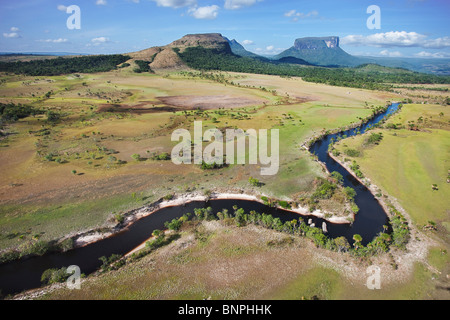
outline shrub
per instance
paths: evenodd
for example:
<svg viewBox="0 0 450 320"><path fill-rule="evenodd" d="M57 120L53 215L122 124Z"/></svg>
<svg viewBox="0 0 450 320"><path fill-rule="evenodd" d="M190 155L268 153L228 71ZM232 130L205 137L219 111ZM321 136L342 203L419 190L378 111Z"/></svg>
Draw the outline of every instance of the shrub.
<svg viewBox="0 0 450 320"><path fill-rule="evenodd" d="M134 154L130 156L136 161L140 161L141 159L140 155L138 154Z"/></svg>
<svg viewBox="0 0 450 320"><path fill-rule="evenodd" d="M333 183L326 180L322 179L320 185L318 186L313 194L313 198L324 199L328 199L332 197L337 186Z"/></svg>
<svg viewBox="0 0 450 320"><path fill-rule="evenodd" d="M281 200L279 201L278 202L278 203L282 208L287 209L291 209L291 206L287 201Z"/></svg>
<svg viewBox="0 0 450 320"><path fill-rule="evenodd" d="M383 138L382 133L370 133L372 134L368 137L367 142L369 144L378 144L382 139Z"/></svg>
<svg viewBox="0 0 450 320"><path fill-rule="evenodd" d="M345 196L346 194L347 199L353 201L356 195L356 191L352 188L347 186L343 189Z"/></svg>
<svg viewBox="0 0 450 320"><path fill-rule="evenodd" d="M60 283L65 282L70 276L71 275L67 273L67 268L63 267L59 269L54 268L48 269L43 272L41 276L41 281L43 284L47 284Z"/></svg>
<svg viewBox="0 0 450 320"><path fill-rule="evenodd" d="M172 221L168 222L165 223L165 227L169 229L170 230L178 231L181 228L182 224L182 220L178 219L173 219Z"/></svg>
<svg viewBox="0 0 450 320"><path fill-rule="evenodd" d="M259 180L255 178L251 177L250 176L248 180L251 185L254 186L258 187L262 185L261 184Z"/></svg>
<svg viewBox="0 0 450 320"><path fill-rule="evenodd" d="M360 151L359 151L355 149L345 149L344 152L347 156L354 157L359 157L360 155Z"/></svg>

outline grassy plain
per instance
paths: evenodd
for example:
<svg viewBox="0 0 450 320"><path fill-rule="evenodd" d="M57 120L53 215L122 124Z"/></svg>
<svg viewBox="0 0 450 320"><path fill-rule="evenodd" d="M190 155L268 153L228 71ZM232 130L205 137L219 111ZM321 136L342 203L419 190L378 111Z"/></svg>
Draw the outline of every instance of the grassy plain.
<svg viewBox="0 0 450 320"><path fill-rule="evenodd" d="M357 262L347 254L332 252L322 249L318 249L308 240L254 226L238 227L217 221L211 221L183 228L179 239L135 262L126 265L117 271L108 272L83 280L80 290L58 289L42 295L41 299L218 299L280 299L285 300L318 299L322 300L345 299L416 299L449 298L448 293L445 289L445 280L439 279L438 273L447 271L444 266L448 261L448 254L442 254L442 249L438 248L433 249L430 254L434 272L429 269L425 262L417 262L408 266L412 271L406 274L404 268L395 269L390 259L376 258L370 262ZM381 289L372 291L366 286L367 276L366 269L371 263L381 267ZM444 287L435 289L444 283Z"/></svg>
<svg viewBox="0 0 450 320"><path fill-rule="evenodd" d="M101 226L114 224L113 215L149 204L168 194L215 191L255 192L273 197L296 200L299 195L311 192L314 178L326 176L321 167L301 146L305 140L326 130L349 125L371 114L370 105L378 106L404 98L398 94L307 83L298 78L232 73L220 73L235 85L178 72L162 74L134 74L131 67L105 73L47 77L3 76L0 86L0 102L24 103L61 113L61 121L49 124L45 114L23 119L5 126L4 131L8 135L0 140L0 250L21 245L39 238L49 240ZM184 230L181 238L174 243L118 271L88 278L81 291L58 290L45 298L118 299L142 298L165 299L190 298L251 299L263 297L273 299L371 299L446 298L445 280L449 264L443 246L436 246L428 257L414 263L408 273L402 268L395 270L388 255L379 260L389 275L381 291L368 290L365 285L367 261L359 262L349 256L316 248L305 239L296 239L291 245L283 245L286 235L250 226L239 228L208 223L197 230L206 235L199 240L193 230ZM364 173L386 193L397 198L416 224L422 225L433 219L448 228L448 186L445 182L449 156L448 113L446 107L434 105L405 105L401 113L388 121L405 125L421 116L429 119L432 126L420 131L382 129L384 138L378 146L363 147L364 136L344 140L337 146L360 148L362 156L356 159ZM261 176L258 165L234 165L218 170L203 170L193 165L176 166L170 161L151 160L152 154L172 151L170 136L177 127L192 130L194 120L202 120L205 128L280 129L280 170L276 176ZM265 184L260 187L251 186L247 181L251 175ZM432 192L430 185L437 183L440 190ZM328 203L327 208L339 208L339 203ZM220 104L224 101L240 102L235 105ZM132 154L140 154L140 162L132 158ZM276 239L277 247L267 244ZM53 162L45 158L52 154Z"/></svg>
<svg viewBox="0 0 450 320"><path fill-rule="evenodd" d="M421 226L428 224L430 220L435 222L444 223L450 221L450 185L447 181L450 168L450 131L448 107L439 105L417 104L406 104L399 113L390 118L382 129L375 129L363 135L343 140L336 145L336 149L340 151L342 156L355 161L359 164L362 172L376 185L381 188L382 192L395 197L411 216L414 222ZM381 133L383 137L379 144L367 144L367 137L373 133ZM361 152L359 157L350 157L345 155L345 149L355 149ZM390 124L393 124L402 129L386 129ZM419 125L417 130L410 130L408 125ZM432 184L437 184L439 190L433 190Z"/></svg>
<svg viewBox="0 0 450 320"><path fill-rule="evenodd" d="M302 79L231 73L222 73L233 85L175 72L164 74L134 74L131 66L116 71L94 74L81 74L49 77L5 76L0 88L0 102L24 103L61 113L61 121L49 125L45 114L23 119L6 126L7 136L0 141L0 229L3 235L0 239L0 248L16 246L38 233L42 239L48 240L106 224L114 213L126 211L154 201L170 193L182 193L194 190L255 190L248 182L250 175L257 178L266 184L256 191L275 197L295 199L296 194L310 191L311 182L318 176L324 175L321 168L300 146L305 139L321 131L347 125L371 113L366 104L383 105L394 96L390 94L354 89L345 89L303 82ZM280 170L278 176L262 177L258 165L234 165L220 170L202 171L198 166L190 165L175 166L172 162L150 160L153 153L170 152L175 143L170 141L170 135L177 127L192 130L194 120L202 120L204 127L255 129L280 128ZM223 100L243 102L230 108ZM198 103L203 112L198 114L192 101ZM132 160L132 154L140 154L142 161ZM174 108L171 112L158 110L165 107ZM173 99L177 100L176 105L166 104ZM53 162L47 159L51 154ZM19 239L15 235L24 235Z"/></svg>

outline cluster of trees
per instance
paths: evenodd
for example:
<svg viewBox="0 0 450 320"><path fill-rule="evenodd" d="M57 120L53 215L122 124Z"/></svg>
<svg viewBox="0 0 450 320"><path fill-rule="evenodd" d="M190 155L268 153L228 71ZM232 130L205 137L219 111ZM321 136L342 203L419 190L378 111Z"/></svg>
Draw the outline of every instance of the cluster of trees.
<svg viewBox="0 0 450 320"><path fill-rule="evenodd" d="M301 218L283 222L280 218L274 218L271 214L260 213L253 211L246 213L243 209L233 205L233 213L226 209L214 214L211 207L194 209L194 215L192 219L196 221L207 220L222 220L229 224L233 223L240 227L253 224L295 236L303 236L314 242L316 246L339 252L348 251L354 255L359 256L370 256L389 251L389 246L393 245L403 249L409 238L405 233L408 233L407 224L405 232L405 223L403 217L395 215L392 227L393 231L392 235L385 232L390 228L385 226L384 231L379 233L372 241L365 246L362 243L362 237L356 233L353 238L353 248L345 237L330 238L326 236L320 228L310 226ZM191 214L189 213L180 218L172 220L167 226L174 225L178 231L186 221L190 220Z"/></svg>
<svg viewBox="0 0 450 320"><path fill-rule="evenodd" d="M140 73L147 72L154 73L152 69L151 70L150 65L149 67L150 61L139 60L135 60L135 62L137 66L138 67L132 70L136 73Z"/></svg>
<svg viewBox="0 0 450 320"><path fill-rule="evenodd" d="M160 154L153 154L151 158L153 160L161 161L166 160L170 160L171 158L170 154L166 152L164 152Z"/></svg>
<svg viewBox="0 0 450 320"><path fill-rule="evenodd" d="M83 73L106 72L112 70L117 69L117 66L125 62L131 58L125 55L113 54L115 55L100 55L76 57L59 57L55 59L36 60L24 62L20 61L14 62L0 62L0 72L6 72L18 74L23 74L33 76L50 76L75 73Z"/></svg>
<svg viewBox="0 0 450 320"><path fill-rule="evenodd" d="M201 169L204 170L219 169L224 167L224 164L218 164L215 162L208 164L207 162L203 161L202 162L200 166Z"/></svg>
<svg viewBox="0 0 450 320"><path fill-rule="evenodd" d="M17 121L20 119L25 118L29 116L34 116L38 114L43 114L44 112L43 110L37 109L31 106L27 105L8 103L9 104L0 103L0 112L1 120L6 121Z"/></svg>
<svg viewBox="0 0 450 320"><path fill-rule="evenodd" d="M3 252L0 256L0 263L4 263L16 260L23 258L35 256L41 256L47 253L54 252L64 252L68 250L72 249L74 244L72 239L68 238L60 242L50 241L46 241L34 236L32 240L27 240L23 239L22 235L23 243L17 248L7 250Z"/></svg>
<svg viewBox="0 0 450 320"><path fill-rule="evenodd" d="M195 208L193 217L190 212L185 214L181 217L165 222L165 227L176 232L175 234L167 237L164 231L158 229L153 231L152 235L154 239L147 241L145 249L133 254L129 260L133 261L171 242L179 237L177 232L182 228L183 224L191 220L195 221L212 220L222 220L229 224L233 223L240 227L253 224L288 234L294 236L302 236L311 240L318 247L339 252L349 252L353 255L361 257L368 257L388 251L390 246L394 246L399 248L404 249L410 237L410 231L406 219L391 205L390 210L393 217L391 220L392 232L387 234L389 227L384 225L384 230L377 235L372 241L365 246L362 243L362 238L358 233L353 236L353 247L345 237L330 238L326 236L321 228L311 226L304 222L302 218L290 220L284 222L279 218L274 218L272 215L263 213L261 214L253 210L246 214L245 209L239 208L235 205L231 213L227 208L214 214L211 207L203 208ZM42 274L41 281L48 284L66 281L69 275L64 267L60 269L48 269ZM126 264L128 260L117 254L114 254L109 257L104 256L98 259L102 262L101 270L106 271L115 270ZM293 243L292 239L289 243Z"/></svg>
<svg viewBox="0 0 450 320"><path fill-rule="evenodd" d="M189 67L199 70L215 70L286 76L296 76L301 77L306 81L346 87L363 88L377 90L393 90L393 83L450 83L450 76L441 76L419 73L405 70L399 71L392 69L392 72L378 72L376 68L367 69L361 68L332 68L304 66L289 64L279 64L247 57L242 57L226 52L214 49L208 49L201 47L191 47L181 52L178 50L174 50Z"/></svg>
<svg viewBox="0 0 450 320"><path fill-rule="evenodd" d="M382 133L381 132L379 133L371 133L371 134L367 139L367 144L379 144L383 137Z"/></svg>

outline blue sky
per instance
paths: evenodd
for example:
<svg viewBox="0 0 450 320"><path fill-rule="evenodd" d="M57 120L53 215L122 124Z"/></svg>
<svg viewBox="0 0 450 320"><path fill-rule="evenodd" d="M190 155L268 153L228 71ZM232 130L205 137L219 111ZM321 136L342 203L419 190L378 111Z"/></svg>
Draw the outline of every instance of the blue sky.
<svg viewBox="0 0 450 320"><path fill-rule="evenodd" d="M86 0L82 1L72 0L17 0L0 2L0 52L63 52L86 53L126 53L154 46L167 44L189 33L203 33L218 32L230 39L235 39L245 46L247 50L261 54L275 54L292 46L296 38L311 36L340 36L342 48L351 54L402 57L450 57L450 23L448 17L450 13L450 0L283 0ZM81 11L81 29L69 30L65 24L70 15L66 11L66 6L77 5ZM371 15L366 12L369 5L378 5L381 13L381 29L369 29L365 23Z"/></svg>

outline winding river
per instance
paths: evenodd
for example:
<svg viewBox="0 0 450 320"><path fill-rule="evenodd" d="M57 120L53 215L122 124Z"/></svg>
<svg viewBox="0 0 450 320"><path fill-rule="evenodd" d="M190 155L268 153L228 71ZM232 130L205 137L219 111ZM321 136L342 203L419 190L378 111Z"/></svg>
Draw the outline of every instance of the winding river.
<svg viewBox="0 0 450 320"><path fill-rule="evenodd" d="M112 236L94 243L62 253L50 253L45 255L12 262L0 265L0 288L3 295L16 293L41 286L40 278L45 269L67 267L72 264L80 267L82 273L89 274L98 269L101 265L100 257L115 254L125 254L147 240L154 229L163 229L166 221L179 217L188 212L193 213L194 208L212 207L214 213L226 208L231 212L234 205L244 209L247 213L252 210L262 213L270 214L285 221L299 218L299 214L285 210L269 207L254 201L226 199L228 200L211 200L207 202L197 201L188 203L182 206L166 207L138 220L126 229ZM331 140L344 135L348 137L364 132L369 128L397 110L399 103L393 103L384 112L377 115L365 124L357 128L326 136L312 144L310 151L318 156L319 160L324 163L329 172L337 171L342 174L344 181L344 186L350 186L356 190L355 202L360 209L352 225L348 224L334 224L327 222L328 236L334 238L340 236L346 237L351 244L354 233L360 234L363 239L363 244L370 242L373 237L383 230L383 225L388 225L389 219L381 206L369 190L356 179L344 168L328 155L328 146ZM310 218L319 228L325 220L312 216L302 216L306 222Z"/></svg>

